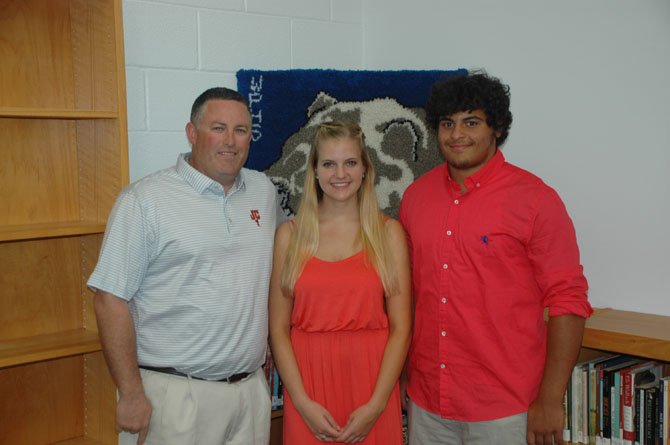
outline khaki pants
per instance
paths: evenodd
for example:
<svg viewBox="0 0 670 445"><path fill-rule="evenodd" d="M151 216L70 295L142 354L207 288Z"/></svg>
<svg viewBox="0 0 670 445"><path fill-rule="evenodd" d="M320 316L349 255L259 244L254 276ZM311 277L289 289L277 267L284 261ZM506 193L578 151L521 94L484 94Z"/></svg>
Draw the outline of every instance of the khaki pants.
<svg viewBox="0 0 670 445"><path fill-rule="evenodd" d="M410 400L408 404L408 413L409 445L526 445L527 412L508 417L489 421L473 422L467 422L445 419L418 406Z"/></svg>
<svg viewBox="0 0 670 445"><path fill-rule="evenodd" d="M244 380L235 383L209 382L140 369L145 391L152 405L153 410L146 445L267 445L269 441L271 404L269 390L262 368ZM119 445L137 445L137 434L121 433L119 437Z"/></svg>

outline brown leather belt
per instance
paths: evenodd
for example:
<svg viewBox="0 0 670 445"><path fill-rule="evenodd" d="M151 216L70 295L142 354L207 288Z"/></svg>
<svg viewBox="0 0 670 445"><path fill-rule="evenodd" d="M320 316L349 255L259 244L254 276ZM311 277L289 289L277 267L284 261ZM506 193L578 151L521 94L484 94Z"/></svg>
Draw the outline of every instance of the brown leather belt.
<svg viewBox="0 0 670 445"><path fill-rule="evenodd" d="M229 377L221 379L215 380L211 380L198 377L190 375L191 378L198 380L215 382L219 382L234 383L242 380L246 378L253 373L249 372L244 372L242 373L234 374ZM149 366L139 365L139 368L151 371L173 375L183 377L189 377L189 375L181 372L173 368L169 367L155 367Z"/></svg>

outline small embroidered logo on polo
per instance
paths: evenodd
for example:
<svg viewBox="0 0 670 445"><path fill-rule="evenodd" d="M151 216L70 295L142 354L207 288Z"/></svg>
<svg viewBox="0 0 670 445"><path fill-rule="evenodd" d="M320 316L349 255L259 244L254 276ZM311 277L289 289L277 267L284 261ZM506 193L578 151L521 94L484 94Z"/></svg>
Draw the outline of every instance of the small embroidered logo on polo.
<svg viewBox="0 0 670 445"><path fill-rule="evenodd" d="M489 246L489 239L487 235L482 235L480 238L481 242L487 247Z"/></svg>
<svg viewBox="0 0 670 445"><path fill-rule="evenodd" d="M258 227L259 225L260 227L260 220L261 218L259 210L253 209L255 210L250 210L250 216L251 220L255 221Z"/></svg>

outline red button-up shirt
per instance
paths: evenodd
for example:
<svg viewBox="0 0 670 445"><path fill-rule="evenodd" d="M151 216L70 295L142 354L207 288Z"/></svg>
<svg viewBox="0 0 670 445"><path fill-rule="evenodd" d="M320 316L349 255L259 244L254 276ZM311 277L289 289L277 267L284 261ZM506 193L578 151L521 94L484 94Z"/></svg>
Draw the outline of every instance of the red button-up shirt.
<svg viewBox="0 0 670 445"><path fill-rule="evenodd" d="M536 176L506 162L499 150L488 163L464 182L468 190L463 193L459 185L450 178L446 164L433 169L414 182L404 193L399 218L409 236L415 310L414 332L408 366L408 394L414 403L445 418L463 421L480 421L501 418L527 411L539 391L546 354L546 327L543 319L544 309L549 307L549 316L572 314L587 317L593 312L587 300L587 282L583 274L573 225L559 196Z"/></svg>

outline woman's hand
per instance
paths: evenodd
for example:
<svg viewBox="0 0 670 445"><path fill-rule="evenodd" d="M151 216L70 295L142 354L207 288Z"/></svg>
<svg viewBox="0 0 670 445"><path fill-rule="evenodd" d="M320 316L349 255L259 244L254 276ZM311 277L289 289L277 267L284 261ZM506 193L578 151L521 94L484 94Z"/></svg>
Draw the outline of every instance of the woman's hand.
<svg viewBox="0 0 670 445"><path fill-rule="evenodd" d="M339 442L350 443L355 443L362 442L370 431L383 410L378 409L374 407L369 403L366 403L353 411L340 435L335 439Z"/></svg>
<svg viewBox="0 0 670 445"><path fill-rule="evenodd" d="M297 409L310 430L318 440L325 442L332 442L339 436L342 430L330 413L327 409L318 403L310 399L302 402L300 407L296 406Z"/></svg>

